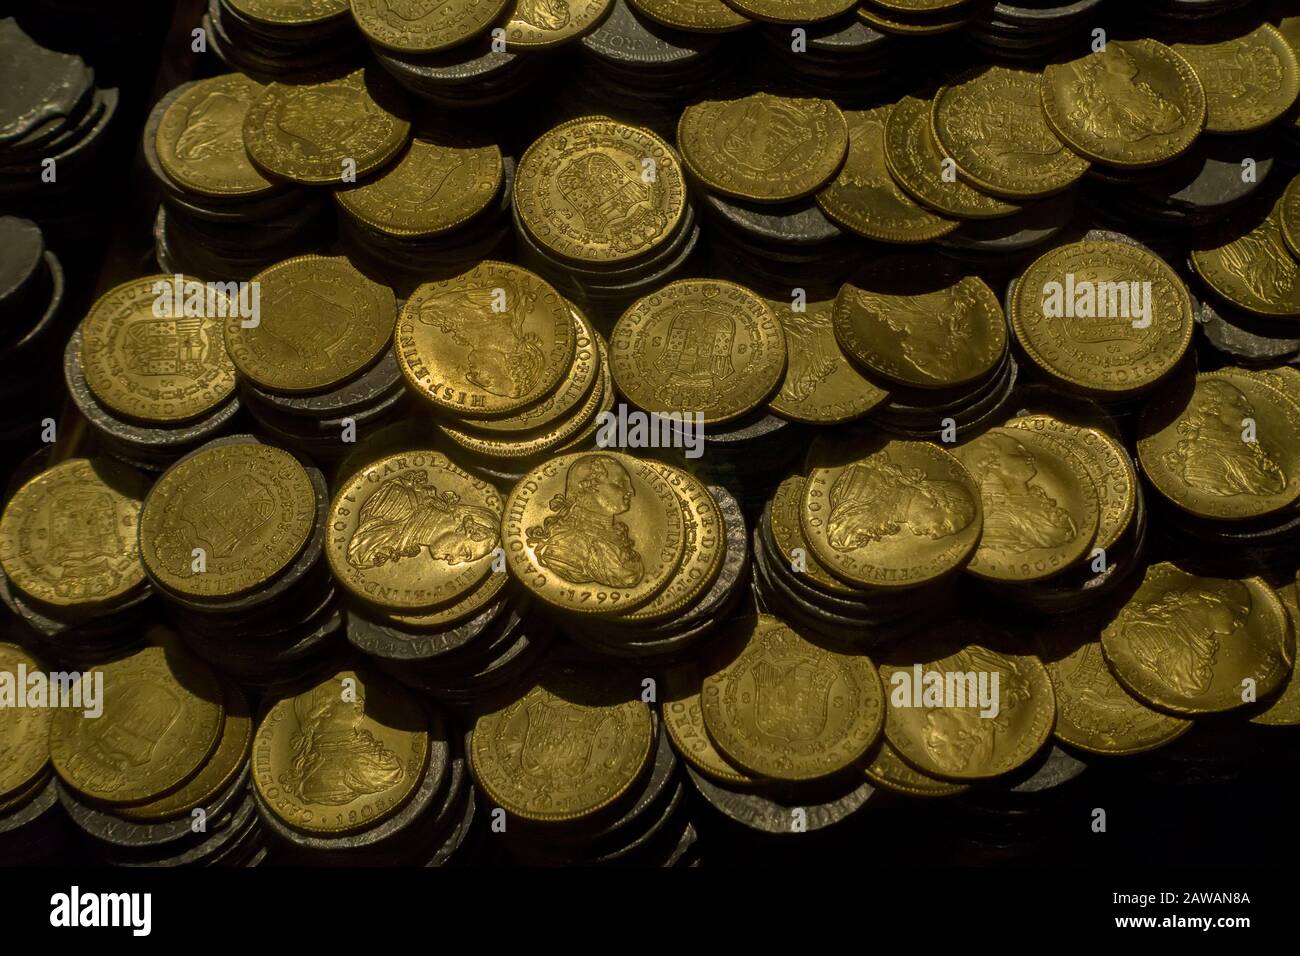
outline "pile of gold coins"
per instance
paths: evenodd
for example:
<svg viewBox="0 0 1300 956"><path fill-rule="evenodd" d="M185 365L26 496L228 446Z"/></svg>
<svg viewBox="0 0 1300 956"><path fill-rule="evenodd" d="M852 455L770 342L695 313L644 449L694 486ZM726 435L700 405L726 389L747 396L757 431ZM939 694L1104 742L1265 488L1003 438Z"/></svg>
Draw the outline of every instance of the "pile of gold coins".
<svg viewBox="0 0 1300 956"><path fill-rule="evenodd" d="M1297 766L1300 532L1300 7L1247 0L1024 0L587 0L565 3L212 0L201 24L210 45L202 76L163 96L142 133L144 163L160 191L151 274L104 284L64 346L64 380L79 426L13 476L0 522L0 751L0 862L85 857L117 864L688 865L896 850L913 835L946 862L1028 861L1079 848L1093 807L1125 804L1151 820L1267 801L1249 817L1287 811L1262 795L1270 768ZM71 671L77 701L9 708L3 676ZM1159 859L1183 833L1157 827L1131 857Z"/></svg>

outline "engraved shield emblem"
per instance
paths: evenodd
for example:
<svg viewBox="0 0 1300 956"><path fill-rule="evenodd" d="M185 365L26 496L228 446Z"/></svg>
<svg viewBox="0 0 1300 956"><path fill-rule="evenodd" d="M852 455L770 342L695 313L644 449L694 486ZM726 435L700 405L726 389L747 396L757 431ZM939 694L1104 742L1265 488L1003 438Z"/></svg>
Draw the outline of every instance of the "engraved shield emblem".
<svg viewBox="0 0 1300 956"><path fill-rule="evenodd" d="M815 739L826 730L829 714L829 691L834 675L816 662L799 659L766 659L758 661L753 670L755 689L755 724L765 734L792 741Z"/></svg>

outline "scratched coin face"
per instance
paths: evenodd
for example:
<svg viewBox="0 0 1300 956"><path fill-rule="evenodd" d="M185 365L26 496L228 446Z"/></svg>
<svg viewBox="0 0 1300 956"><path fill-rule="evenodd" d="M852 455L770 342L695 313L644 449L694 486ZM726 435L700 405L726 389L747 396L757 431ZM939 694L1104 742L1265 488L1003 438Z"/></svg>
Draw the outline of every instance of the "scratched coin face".
<svg viewBox="0 0 1300 956"><path fill-rule="evenodd" d="M240 73L230 73L193 82L167 109L160 119L155 142L159 163L170 178L190 192L221 198L249 198L269 192L275 186L248 158L243 139L243 125L251 104L265 92L265 86Z"/></svg>
<svg viewBox="0 0 1300 956"><path fill-rule="evenodd" d="M201 285L182 276L178 298L174 277L158 275L135 279L111 289L94 303L82 324L81 365L88 385L100 403L120 415L149 422L182 422L211 412L231 397L235 388L235 367L227 352L222 328L227 317L237 314L239 305L216 286Z"/></svg>
<svg viewBox="0 0 1300 956"><path fill-rule="evenodd" d="M286 393L320 392L342 383L372 364L391 343L397 314L394 291L362 275L346 258L309 255L289 259L259 273L252 280L260 291L259 316L251 319L236 313L225 321L225 345L240 375L270 391Z"/></svg>
<svg viewBox="0 0 1300 956"><path fill-rule="evenodd" d="M171 592L194 598L231 597L267 583L291 564L306 544L315 524L316 502L310 477L296 458L281 449L255 443L239 443L203 449L171 466L150 490L140 518L140 552L151 578Z"/></svg>
<svg viewBox="0 0 1300 956"><path fill-rule="evenodd" d="M499 545L503 502L493 487L463 471L443 455L434 451L415 450L378 459L364 468L339 489L331 505L326 555L337 580L356 596L387 611L410 612L426 611L457 601L473 590L490 572Z"/></svg>
<svg viewBox="0 0 1300 956"><path fill-rule="evenodd" d="M514 184L514 203L523 224L536 241L558 256L584 263L613 264L645 255L669 240L681 222L686 206L686 190L680 163L672 147L648 130L601 117L587 117L559 125L539 138L522 156Z"/></svg>
<svg viewBox="0 0 1300 956"><path fill-rule="evenodd" d="M11 582L23 593L43 603L63 608L88 607L113 603L138 589L145 582L135 533L148 483L138 472L112 459L78 459L66 460L29 480L13 495L0 518L0 565Z"/></svg>
<svg viewBox="0 0 1300 956"><path fill-rule="evenodd" d="M553 392L571 366L577 338L572 314L566 302L551 285L527 270L503 262L485 261L466 273L448 280L423 284L411 294L401 312L396 331L397 357L409 387L440 411L467 417L501 417L517 411Z"/></svg>

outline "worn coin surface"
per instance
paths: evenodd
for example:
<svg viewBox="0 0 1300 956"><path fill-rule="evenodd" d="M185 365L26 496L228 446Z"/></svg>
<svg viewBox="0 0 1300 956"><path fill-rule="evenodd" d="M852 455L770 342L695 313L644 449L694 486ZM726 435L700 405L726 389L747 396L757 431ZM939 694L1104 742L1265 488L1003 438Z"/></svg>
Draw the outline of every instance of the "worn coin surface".
<svg viewBox="0 0 1300 956"><path fill-rule="evenodd" d="M1300 670L1295 667L1296 662L1293 654L1292 661L1292 673L1277 696L1267 702L1263 710L1251 718L1252 723L1274 726L1294 726L1300 724ZM1300 607L1297 603L1297 584L1291 583L1276 590L1290 619L1293 635L1300 635Z"/></svg>
<svg viewBox="0 0 1300 956"><path fill-rule="evenodd" d="M1277 691L1291 674L1295 642L1285 609L1276 592L1259 578L1236 580L1199 576L1165 561L1149 567L1138 589L1101 633L1102 648L1113 672L1129 692L1147 704L1172 713L1193 716L1242 708ZM1242 691L1248 679L1256 693L1248 695Z"/></svg>
<svg viewBox="0 0 1300 956"><path fill-rule="evenodd" d="M1040 98L1040 74L1035 71L991 64L960 76L936 92L931 109L931 130L943 154L954 161L958 175L979 190L1014 201L1038 198L1061 192L1078 181L1088 169L1089 162L1068 149L1047 123Z"/></svg>
<svg viewBox="0 0 1300 956"><path fill-rule="evenodd" d="M422 284L406 301L397 323L396 348L403 374L414 392L443 412L472 417L504 416L528 406L552 392L572 366L576 337L573 316L566 302L552 286L528 270L504 262L485 261L453 279Z"/></svg>
<svg viewBox="0 0 1300 956"><path fill-rule="evenodd" d="M939 797L955 795L967 791L971 785L946 781L925 775L904 761L893 746L883 737L878 743L869 763L864 768L864 773L871 782L886 790L919 797Z"/></svg>
<svg viewBox="0 0 1300 956"><path fill-rule="evenodd" d="M201 195L225 198L250 198L269 192L275 185L251 163L244 146L243 125L250 107L265 91L264 85L240 73L230 73L195 81L163 113L156 132L155 145L159 161L166 174L185 190Z"/></svg>
<svg viewBox="0 0 1300 956"><path fill-rule="evenodd" d="M831 100L778 96L764 91L733 99L700 101L685 108L677 127L677 142L688 170L708 188L723 195L759 202L783 202L810 195L828 183L840 168L849 146L849 131L844 115Z"/></svg>
<svg viewBox="0 0 1300 956"><path fill-rule="evenodd" d="M804 576L818 587L834 594L851 595L859 590L856 586L841 580L832 574L818 561L803 532L802 512L806 475L794 474L784 479L778 486L772 497L769 520L772 540L778 553L773 557L780 560L794 573Z"/></svg>
<svg viewBox="0 0 1300 956"><path fill-rule="evenodd" d="M351 0L350 7L357 25L367 38L380 46L402 52L420 53L437 51L456 46L471 39L484 31L495 22L507 7L509 0L446 0L436 3L429 0Z"/></svg>
<svg viewBox="0 0 1300 956"><path fill-rule="evenodd" d="M28 787L44 773L49 763L49 739L55 708L47 706L11 706L0 709L0 750L5 759L0 762L0 800L4 800ZM5 674L19 700L26 702L27 685L27 676L45 672L42 665L16 644L0 643L0 674Z"/></svg>
<svg viewBox="0 0 1300 956"><path fill-rule="evenodd" d="M705 33L728 32L746 27L753 21L725 4L720 0L629 0L630 6L643 15L660 24L680 30Z"/></svg>
<svg viewBox="0 0 1300 956"><path fill-rule="evenodd" d="M700 414L709 426L735 419L755 409L778 389L788 360L785 337L776 315L761 296L735 283L714 279L680 279L634 302L616 323L610 338L611 368L618 391L646 412Z"/></svg>
<svg viewBox="0 0 1300 956"><path fill-rule="evenodd" d="M256 443L238 443L200 450L167 469L150 491L140 515L140 553L148 573L164 587L181 595L204 598L236 596L267 582L289 566L305 546L315 524L315 499L311 479L297 459L284 450Z"/></svg>
<svg viewBox="0 0 1300 956"><path fill-rule="evenodd" d="M715 779L735 785L748 785L754 782L752 778L723 757L708 736L701 704L702 676L696 662L688 661L675 665L665 675L663 697L660 712L669 737L679 754L697 769Z"/></svg>
<svg viewBox="0 0 1300 956"><path fill-rule="evenodd" d="M1135 392L1155 384L1173 370L1190 347L1195 323L1190 293L1176 272L1155 254L1137 246L1113 241L1083 241L1062 245L1038 257L1015 282L1009 301L1009 318L1015 337L1034 363L1053 378L1076 389L1103 396Z"/></svg>
<svg viewBox="0 0 1300 956"><path fill-rule="evenodd" d="M423 776L430 754L429 717L419 700L399 683L376 675L344 670L294 697L280 699L271 706L258 727L253 746L252 779L256 791L270 811L293 828L312 834L333 835L368 829L396 813L414 793Z"/></svg>
<svg viewBox="0 0 1300 956"><path fill-rule="evenodd" d="M503 501L492 486L455 466L445 455L434 451L414 450L381 458L362 469L339 489L331 505L326 555L336 580L359 597L386 610L405 612L425 611L463 598L489 574L499 544Z"/></svg>
<svg viewBox="0 0 1300 956"><path fill-rule="evenodd" d="M411 130L404 95L396 82L374 67L321 83L290 84L274 82L251 104L243 124L243 140L252 163L268 174L304 184L343 184L374 172L395 157L406 144Z"/></svg>
<svg viewBox="0 0 1300 956"><path fill-rule="evenodd" d="M1213 290L1231 303L1257 315L1288 318L1300 317L1300 265L1284 237L1283 220L1285 194L1277 199L1267 215L1253 229L1226 242L1192 249L1191 260L1196 272Z"/></svg>
<svg viewBox="0 0 1300 956"><path fill-rule="evenodd" d="M214 284L203 284L181 277L178 296L175 276L154 275L132 280L108 291L93 304L82 324L81 364L88 385L98 401L118 414L151 422L179 422L195 418L215 409L234 393L236 369L226 349L222 324L239 311L238 304Z"/></svg>
<svg viewBox="0 0 1300 956"><path fill-rule="evenodd" d="M615 451L562 454L527 473L512 490L506 502L503 537L509 568L528 590L546 602L567 611L583 613L618 613L644 605L677 574L685 546L682 509L678 496L664 476L649 463Z"/></svg>
<svg viewBox="0 0 1300 956"><path fill-rule="evenodd" d="M84 709L61 708L55 713L50 735L50 756L61 781L89 798L108 803L137 803L156 800L185 783L207 760L218 742L224 719L221 686L207 666L189 655L152 645L125 658L101 665L82 675L81 681L102 680L102 713L89 717Z"/></svg>
<svg viewBox="0 0 1300 956"><path fill-rule="evenodd" d="M1260 129L1274 122L1291 108L1300 94L1300 66L1295 53L1277 28L1264 22L1246 34L1218 42L1173 44L1173 49L1187 60L1204 88L1207 102L1206 131L1214 133L1242 133Z"/></svg>
<svg viewBox="0 0 1300 956"><path fill-rule="evenodd" d="M536 240L554 254L580 262L610 265L643 256L670 240L681 222L686 208L686 187L679 160L671 146L649 130L595 115L574 120L553 128L532 144L520 160L513 188L514 205L525 227Z"/></svg>
<svg viewBox="0 0 1300 956"><path fill-rule="evenodd" d="M701 695L704 720L710 738L726 758L756 776L787 781L809 780L836 774L861 759L879 737L884 719L885 697L875 665L866 655L837 653L811 643L778 618L764 615L736 621L728 627L749 633L745 649L723 668L704 677Z"/></svg>
<svg viewBox="0 0 1300 956"><path fill-rule="evenodd" d="M858 441L819 439L811 448L800 516L803 533L819 562L835 576L865 587L912 587L929 582L961 568L973 555L981 537L982 518L979 486L959 461L943 449L929 443L881 439L865 447Z"/></svg>
<svg viewBox="0 0 1300 956"><path fill-rule="evenodd" d="M913 200L898 184L890 173L886 159L885 130L894 107L886 105L869 110L848 112L845 116L849 141L847 157L834 180L816 194L817 204L827 216L844 227L867 238L896 243L921 243L947 235L959 227L961 221L940 215Z"/></svg>
<svg viewBox="0 0 1300 956"><path fill-rule="evenodd" d="M308 255L288 259L257 274L254 278L260 289L260 315L255 321L236 314L225 320L225 345L239 373L261 387L278 393L320 392L347 380L373 363L391 342L397 314L393 290L364 276L344 257Z"/></svg>
<svg viewBox="0 0 1300 956"><path fill-rule="evenodd" d="M1100 511L1098 493L1085 465L1066 444L1026 429L994 428L952 450L978 484L983 510L983 528L979 546L966 570L978 577L1005 582L1039 581L1065 570L1086 555L1097 534Z"/></svg>
<svg viewBox="0 0 1300 956"><path fill-rule="evenodd" d="M1153 166L1172 160L1190 148L1206 125L1206 92L1190 63L1171 47L1150 38L1132 40L1108 40L1102 50L1065 63L1051 64L1042 73L1041 96L1043 111L1053 131L1077 153L1101 164L1128 168Z"/></svg>
<svg viewBox="0 0 1300 956"><path fill-rule="evenodd" d="M9 502L0 518L0 565L11 582L26 595L45 604L62 608L112 603L138 589L145 580L136 533L147 484L141 473L113 459L77 459L61 462L24 483Z"/></svg>
<svg viewBox="0 0 1300 956"><path fill-rule="evenodd" d="M537 683L502 708L480 716L474 725L469 747L473 776L491 800L514 816L533 821L558 822L587 817L622 797L642 774L650 759L654 742L654 722L650 708L640 700L637 681L616 668L553 664L541 673Z"/></svg>

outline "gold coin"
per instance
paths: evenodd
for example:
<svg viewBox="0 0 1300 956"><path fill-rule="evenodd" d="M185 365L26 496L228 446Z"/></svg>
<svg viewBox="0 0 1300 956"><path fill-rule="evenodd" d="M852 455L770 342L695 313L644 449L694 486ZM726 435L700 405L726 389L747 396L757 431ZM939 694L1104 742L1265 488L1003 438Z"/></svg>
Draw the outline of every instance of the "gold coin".
<svg viewBox="0 0 1300 956"><path fill-rule="evenodd" d="M856 0L727 0L727 4L752 19L785 24L806 24L831 19L849 11L856 5Z"/></svg>
<svg viewBox="0 0 1300 956"><path fill-rule="evenodd" d="M1117 396L1136 392L1154 385L1174 369L1190 347L1195 322L1190 294L1178 274L1158 256L1138 246L1110 241L1084 241L1059 246L1036 259L1016 281L1009 296L1009 318L1014 335L1033 362L1049 376L1074 389L1103 396Z"/></svg>
<svg viewBox="0 0 1300 956"><path fill-rule="evenodd" d="M986 378L1004 356L1007 345L1006 322L997 296L981 278L959 274L936 255L902 254L877 259L841 286L834 307L834 333L839 344L849 356L875 374L913 388L953 388Z"/></svg>
<svg viewBox="0 0 1300 956"><path fill-rule="evenodd" d="M670 240L683 218L687 203L686 186L679 161L671 146L649 130L596 115L566 122L544 134L529 147L519 162L513 188L514 206L523 225L538 242L554 254L577 262L607 266L647 255Z"/></svg>
<svg viewBox="0 0 1300 956"><path fill-rule="evenodd" d="M507 7L508 0L452 0L440 3L381 0L351 0L350 6L357 25L368 40L382 47L408 53L424 53L442 50L459 45L482 33L497 20Z"/></svg>
<svg viewBox="0 0 1300 956"><path fill-rule="evenodd" d="M1213 133L1242 133L1261 129L1278 119L1293 106L1300 91L1300 65L1294 52L1277 28L1269 24L1260 24L1248 33L1220 42L1174 44L1172 48L1187 60L1205 90L1207 105L1206 131Z"/></svg>
<svg viewBox="0 0 1300 956"><path fill-rule="evenodd" d="M113 459L69 459L35 476L20 487L0 516L0 565L13 585L30 597L45 604L63 608L96 606L113 603L139 589L145 583L136 531L148 482L137 472Z"/></svg>
<svg viewBox="0 0 1300 956"><path fill-rule="evenodd" d="M285 260L257 274L252 281L260 286L260 315L256 325L246 326L247 320L235 314L225 321L225 345L239 373L264 389L284 393L320 392L339 385L371 365L391 342L397 317L394 291L360 274L346 258L308 255Z"/></svg>
<svg viewBox="0 0 1300 956"><path fill-rule="evenodd" d="M1088 554L1099 525L1099 497L1088 470L1068 446L1027 429L994 428L954 449L953 454L967 468L979 486L983 510L983 529L978 548L967 569L972 575L989 580L1019 583L1041 580L1065 570Z"/></svg>
<svg viewBox="0 0 1300 956"><path fill-rule="evenodd" d="M542 399L508 416L490 419L474 419L472 427L473 432L502 437L520 436L553 426L582 407L606 368L604 343L586 318L570 302L569 307L574 323L575 348L572 364L557 388Z"/></svg>
<svg viewBox="0 0 1300 956"><path fill-rule="evenodd" d="M1197 375L1192 389L1181 383L1144 408L1139 428L1138 454L1146 475L1159 492L1183 510L1200 517L1215 519L1243 519L1263 517L1287 509L1300 499L1300 405L1265 383L1231 369Z"/></svg>
<svg viewBox="0 0 1300 956"><path fill-rule="evenodd" d="M240 73L229 73L196 81L163 112L155 137L155 147L163 172L185 190L205 196L247 199L268 193L275 187L249 160L243 141L243 123L252 104L266 90L264 85Z"/></svg>
<svg viewBox="0 0 1300 956"><path fill-rule="evenodd" d="M1149 751L1168 744L1190 729L1193 722L1151 709L1130 695L1111 673L1104 658L1100 641L1100 628L1096 622L1074 616L1062 616L1049 628L1035 629L1034 649L1047 668L1056 698L1057 718L1054 733L1058 740L1081 751L1103 755L1130 755Z"/></svg>
<svg viewBox="0 0 1300 956"><path fill-rule="evenodd" d="M186 296L202 294L204 300L176 303L176 277L157 275L131 280L108 291L96 301L81 324L82 340L80 359L87 384L99 402L120 415L152 422L181 422L201 416L217 408L235 392L235 367L226 350L222 329L223 319L238 312L236 305L217 284L199 284L181 277L179 291ZM184 305L184 314L177 314L176 304Z"/></svg>
<svg viewBox="0 0 1300 956"><path fill-rule="evenodd" d="M918 797L939 797L956 795L968 791L971 785L950 782L927 776L906 763L883 736L870 760L864 769L866 777L878 786L886 790Z"/></svg>
<svg viewBox="0 0 1300 956"><path fill-rule="evenodd" d="M504 173L501 152L495 144L475 145L441 132L423 131L413 139L402 157L380 174L355 187L336 191L333 198L350 217L388 236L428 237L446 234L471 220L489 206L501 190Z"/></svg>
<svg viewBox="0 0 1300 956"><path fill-rule="evenodd" d="M1105 550L1115 544L1131 524L1136 508L1137 478L1130 456L1122 444L1099 429L1066 423L1046 414L1020 415L1006 423L1006 428L1032 430L1046 437L1065 443L1084 465L1098 493L1099 501L1099 525L1094 547Z"/></svg>
<svg viewBox="0 0 1300 956"><path fill-rule="evenodd" d="M444 628L465 620L487 607L501 593L510 575L494 569L483 582L461 599L430 611L416 614L385 614L384 618L399 627L418 631Z"/></svg>
<svg viewBox="0 0 1300 956"><path fill-rule="evenodd" d="M835 180L815 195L817 204L826 215L840 225L867 238L896 243L917 243L929 241L951 233L960 225L959 221L941 216L916 202L900 188L889 172L885 154L885 128L894 107L887 105L868 110L847 113L849 143L847 157Z"/></svg>
<svg viewBox="0 0 1300 956"><path fill-rule="evenodd" d="M862 590L837 579L818 561L803 532L801 516L806 478L802 475L796 474L788 477L781 482L773 496L770 511L771 536L783 562L798 574L806 577L821 589L840 595L856 595Z"/></svg>
<svg viewBox="0 0 1300 956"><path fill-rule="evenodd" d="M885 125L884 146L887 169L897 184L916 201L940 214L961 219L989 219L1005 217L1020 212L1021 207L981 192L959 178L945 176L945 158L931 130L930 119L933 101L906 96L895 104Z"/></svg>
<svg viewBox="0 0 1300 956"><path fill-rule="evenodd" d="M228 788L243 769L250 755L253 736L253 721L248 701L242 690L228 683L223 689L224 720L218 743L210 758L193 778L172 794L143 805L117 808L114 813L126 819L144 822L154 822L171 819L189 814L194 808L205 807Z"/></svg>
<svg viewBox="0 0 1300 956"><path fill-rule="evenodd" d="M8 796L0 798L0 814L6 814L25 807L48 786L53 773L47 768L31 780L28 785Z"/></svg>
<svg viewBox="0 0 1300 956"><path fill-rule="evenodd" d="M874 6L859 6L856 11L858 19L884 33L902 36L929 36L952 32L962 28L968 21L967 17L959 15L946 17L929 16L919 19L913 19L897 16L895 12L881 9L885 4L878 4Z"/></svg>
<svg viewBox="0 0 1300 956"><path fill-rule="evenodd" d="M809 642L778 617L762 615L728 625L731 632L749 635L743 651L724 667L705 676L700 694L707 733L724 757L756 776L787 781L811 780L841 772L862 758L879 737L884 719L884 696L876 667L866 655L836 653Z"/></svg>
<svg viewBox="0 0 1300 956"><path fill-rule="evenodd" d="M1300 266L1284 238L1282 223L1284 195L1278 198L1265 218L1251 230L1217 246L1192 249L1191 259L1196 272L1212 290L1236 306L1261 316L1294 318L1300 316Z"/></svg>
<svg viewBox="0 0 1300 956"><path fill-rule="evenodd" d="M727 32L744 28L753 22L719 0L628 0L630 6L639 13L652 20L663 25L685 31L706 33Z"/></svg>
<svg viewBox="0 0 1300 956"><path fill-rule="evenodd" d="M800 515L803 533L818 561L834 575L864 587L913 587L935 580L963 567L971 558L980 540L982 519L979 489L966 469L949 453L929 443L879 439L865 445L859 441L820 439L812 444Z"/></svg>
<svg viewBox="0 0 1300 956"><path fill-rule="evenodd" d="M398 320L395 340L399 364L410 388L438 409L458 416L481 417L503 416L535 403L554 390L572 364L576 335L571 310L553 287L528 270L502 262L485 261L458 277L420 285L406 301Z"/></svg>
<svg viewBox="0 0 1300 956"><path fill-rule="evenodd" d="M679 754L699 771L712 778L735 785L746 786L754 784L754 780L723 757L708 737L701 704L701 691L702 679L695 662L684 662L671 668L665 675L661 715L670 740Z"/></svg>
<svg viewBox="0 0 1300 956"><path fill-rule="evenodd" d="M1141 168L1165 163L1184 153L1196 140L1206 124L1206 93L1190 63L1171 47L1150 38L1133 40L1108 40L1103 49L1066 63L1048 65L1041 78L1042 108L1053 131L1078 154L1100 163L1125 168Z"/></svg>
<svg viewBox="0 0 1300 956"><path fill-rule="evenodd" d="M725 529L721 510L706 486L697 478L681 469L657 462L646 462L666 480L679 499L684 519L684 548L680 566L664 588L645 605L620 615L620 620L631 622L661 620L691 606L714 582L722 565L725 549Z"/></svg>
<svg viewBox="0 0 1300 956"><path fill-rule="evenodd" d="M847 359L836 340L832 318L835 298L804 302L802 310L796 310L789 301L765 300L780 322L787 343L788 363L779 391L769 402L770 411L788 420L813 424L837 424L861 417L885 400L889 394L861 375Z"/></svg>
<svg viewBox="0 0 1300 956"><path fill-rule="evenodd" d="M567 611L581 613L620 613L643 605L667 585L679 568L684 548L682 505L669 482L648 462L615 452L567 454L553 459L525 474L507 498L503 534L509 568L529 591L546 602Z"/></svg>
<svg viewBox="0 0 1300 956"><path fill-rule="evenodd" d="M438 452L417 450L384 457L364 468L338 490L332 503L325 555L337 581L356 596L386 610L410 612L425 611L462 599L488 576L499 544L503 503L497 492L487 483L471 476Z"/></svg>
<svg viewBox="0 0 1300 956"><path fill-rule="evenodd" d="M948 780L969 781L999 777L1026 764L1049 741L1056 716L1055 698L1047 670L1038 658L1019 649L990 626L976 620L956 621L913 637L888 654L880 669L888 701L884 730L886 740L906 762L927 775Z"/></svg>
<svg viewBox="0 0 1300 956"><path fill-rule="evenodd" d="M289 84L272 82L248 110L243 127L243 139L251 162L268 174L304 184L342 184L370 174L392 160L407 143L410 132L404 93L383 71L373 67L320 83Z"/></svg>
<svg viewBox="0 0 1300 956"><path fill-rule="evenodd" d="M904 14L926 14L952 11L965 5L969 0L870 0L871 4L875 7Z"/></svg>
<svg viewBox="0 0 1300 956"><path fill-rule="evenodd" d="M23 792L44 776L49 764L49 734L55 710L47 706L26 706L27 676L44 672L41 665L20 647L10 643L0 643L0 685L8 685L10 701L0 709L0 753L4 753L4 760L0 762L0 800L5 800Z"/></svg>
<svg viewBox="0 0 1300 956"><path fill-rule="evenodd" d="M533 50L554 47L577 39L595 30L605 18L612 7L612 0L576 0L558 7L543 0L515 0L510 9L505 27L507 46Z"/></svg>
<svg viewBox="0 0 1300 956"><path fill-rule="evenodd" d="M377 675L344 670L298 695L275 702L260 723L254 741L251 774L255 790L273 814L293 828L311 834L336 835L369 829L396 813L411 798L422 779L430 755L429 716L417 698L397 682Z"/></svg>
<svg viewBox="0 0 1300 956"><path fill-rule="evenodd" d="M191 656L152 645L129 656L94 668L80 677L81 682L102 679L102 714L91 717L82 709L62 708L55 713L50 734L50 754L56 773L67 786L94 800L113 804L153 802L186 783L208 759L218 741L224 720L221 686L208 667Z"/></svg>
<svg viewBox="0 0 1300 956"><path fill-rule="evenodd" d="M140 552L149 575L169 591L192 598L230 597L244 593L269 582L292 563L305 547L315 524L316 502L311 479L296 457L278 448L255 443L234 443L201 449L167 469L150 491L140 515Z"/></svg>
<svg viewBox="0 0 1300 956"><path fill-rule="evenodd" d="M786 342L778 319L763 298L741 285L717 279L681 279L635 301L618 320L610 337L612 375L620 393L639 408L652 413L699 413L707 425L717 424L739 418L765 402L780 385L786 366Z"/></svg>
<svg viewBox="0 0 1300 956"><path fill-rule="evenodd" d="M849 144L849 130L844 116L835 104L827 99L781 97L762 91L739 98L701 101L685 107L677 127L677 142L688 170L709 189L719 194L764 203L783 202L809 196L832 180L844 160Z"/></svg>
<svg viewBox="0 0 1300 956"><path fill-rule="evenodd" d="M1295 666L1294 649L1291 657L1292 669L1290 676L1277 696L1267 701L1262 711L1251 718L1252 723L1270 726L1294 726L1300 723L1300 671ZM1300 608L1297 604L1297 586L1294 582L1276 590L1288 616L1293 637L1300 631Z"/></svg>
<svg viewBox="0 0 1300 956"><path fill-rule="evenodd" d="M257 22L273 26L306 26L319 24L342 16L347 12L350 0L227 0L228 4L236 13L241 14Z"/></svg>
<svg viewBox="0 0 1300 956"><path fill-rule="evenodd" d="M537 684L501 708L476 719L470 741L470 763L473 776L491 801L513 816L532 821L559 822L588 817L621 798L641 776L648 764L654 747L655 726L650 708L638 698L636 681L620 670L596 666L551 664L541 675Z"/></svg>
<svg viewBox="0 0 1300 956"><path fill-rule="evenodd" d="M931 130L944 157L952 159L958 175L980 191L1017 201L1039 198L1063 191L1079 181L1090 164L1065 146L1048 124L1041 105L1039 72L998 65L989 65L958 77L937 92L932 103Z"/></svg>
<svg viewBox="0 0 1300 956"><path fill-rule="evenodd" d="M1129 692L1148 705L1173 713L1194 716L1237 709L1270 696L1289 678L1294 658L1294 640L1286 612L1275 591L1258 578L1235 580L1198 576L1165 561L1148 567L1141 584L1102 632L1102 647L1113 673ZM1253 695L1246 701L1245 681L1252 681Z"/></svg>
<svg viewBox="0 0 1300 956"><path fill-rule="evenodd" d="M1300 175L1297 175L1288 185L1279 204L1278 219L1280 228L1285 245L1295 259L1300 260Z"/></svg>

